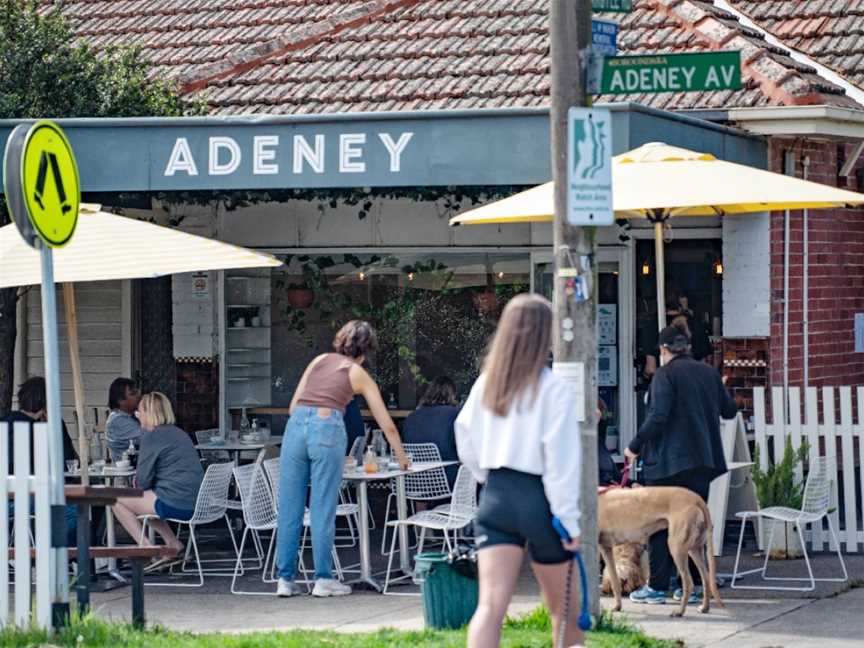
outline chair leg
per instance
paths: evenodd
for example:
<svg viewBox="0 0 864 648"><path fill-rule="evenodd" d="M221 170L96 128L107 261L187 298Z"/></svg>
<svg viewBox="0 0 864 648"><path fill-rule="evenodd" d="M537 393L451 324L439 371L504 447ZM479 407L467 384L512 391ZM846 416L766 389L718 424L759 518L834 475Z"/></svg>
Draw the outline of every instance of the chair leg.
<svg viewBox="0 0 864 648"><path fill-rule="evenodd" d="M386 542L388 529L390 528L388 524L390 520L390 508L393 496L392 491L388 496L386 500L385 509L385 518L383 526L382 540L381 545L381 554L385 553L386 549Z"/></svg>
<svg viewBox="0 0 864 648"><path fill-rule="evenodd" d="M826 516L828 521L829 529L834 539L835 545L836 545L838 558L840 562L843 573L843 577L842 581L838 579L834 579L835 582L844 582L848 581L848 574L846 565L842 555L840 544L831 520L831 516ZM803 545L803 538L802 543Z"/></svg>
<svg viewBox="0 0 864 648"><path fill-rule="evenodd" d="M741 528L740 530L739 539L730 587L736 590L736 580L739 576L738 571L742 549L744 536L747 520L749 518L742 518ZM755 520L753 523L754 529L756 528Z"/></svg>
<svg viewBox="0 0 864 648"><path fill-rule="evenodd" d="M803 550L805 563L807 568L810 580L810 587L808 591L812 591L816 589L816 584L812 567L803 534L803 525L799 523L796 526ZM839 550L839 543L838 548Z"/></svg>
<svg viewBox="0 0 864 648"><path fill-rule="evenodd" d="M382 592L385 596L388 592L392 567L393 558L395 551L395 544L398 533L398 529L394 527L391 539L391 544L388 556L388 562L384 585Z"/></svg>
<svg viewBox="0 0 864 648"><path fill-rule="evenodd" d="M243 532L238 555L232 580L230 590L232 594L238 594L242 593L236 590L236 580L239 572L242 568L242 553L245 546L245 542L249 531L248 527L246 527Z"/></svg>

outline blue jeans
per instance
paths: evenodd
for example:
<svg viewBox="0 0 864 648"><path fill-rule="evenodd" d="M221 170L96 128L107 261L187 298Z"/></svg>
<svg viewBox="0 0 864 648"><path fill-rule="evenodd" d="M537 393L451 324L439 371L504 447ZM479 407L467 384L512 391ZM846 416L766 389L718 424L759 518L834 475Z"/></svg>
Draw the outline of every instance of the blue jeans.
<svg viewBox="0 0 864 648"><path fill-rule="evenodd" d="M311 495L309 505L311 520L311 536L316 579L332 579L332 550L334 542L336 513L344 463L347 437L341 411L332 410L327 418L318 417L318 408L298 405L286 426L281 450L279 491L278 495L277 564L280 579L291 581L295 580L308 488L311 479Z"/></svg>

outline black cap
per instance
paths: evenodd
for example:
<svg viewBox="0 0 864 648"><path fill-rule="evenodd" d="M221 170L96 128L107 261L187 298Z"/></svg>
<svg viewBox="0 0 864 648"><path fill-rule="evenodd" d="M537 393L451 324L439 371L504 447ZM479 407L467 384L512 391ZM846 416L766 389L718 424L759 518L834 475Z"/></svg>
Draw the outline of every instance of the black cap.
<svg viewBox="0 0 864 648"><path fill-rule="evenodd" d="M685 346L690 344L690 340L686 334L678 328L674 326L668 326L660 332L658 342L659 346L665 346L669 347L680 346Z"/></svg>

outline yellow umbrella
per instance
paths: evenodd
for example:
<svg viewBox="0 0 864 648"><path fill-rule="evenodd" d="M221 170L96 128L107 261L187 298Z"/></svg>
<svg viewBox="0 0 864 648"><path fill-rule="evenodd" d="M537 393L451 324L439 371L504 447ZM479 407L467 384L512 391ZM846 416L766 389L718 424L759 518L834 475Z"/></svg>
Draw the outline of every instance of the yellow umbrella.
<svg viewBox="0 0 864 648"><path fill-rule="evenodd" d="M696 152L659 143L650 143L613 158L613 205L617 218L646 218L654 224L657 273L658 325L664 327L665 278L662 224L671 217L688 216L715 216L783 210L838 208L864 204L864 195L747 166L719 160L711 154ZM521 193L462 214L450 220L451 225L551 222L554 211L553 183L547 183Z"/></svg>

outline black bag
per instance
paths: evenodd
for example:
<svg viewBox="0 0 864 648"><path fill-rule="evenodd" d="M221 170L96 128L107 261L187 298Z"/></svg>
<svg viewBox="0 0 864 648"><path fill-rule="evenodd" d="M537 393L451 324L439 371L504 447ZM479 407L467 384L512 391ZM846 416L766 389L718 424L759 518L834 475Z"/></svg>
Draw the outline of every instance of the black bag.
<svg viewBox="0 0 864 648"><path fill-rule="evenodd" d="M476 545L465 543L458 543L454 549L450 551L447 557L447 562L455 572L467 578L478 579L477 554Z"/></svg>

